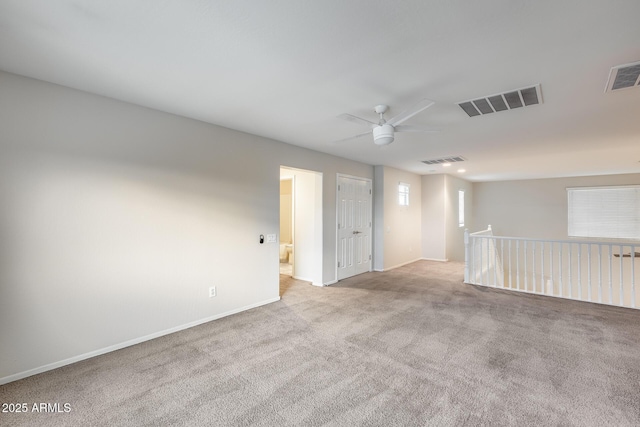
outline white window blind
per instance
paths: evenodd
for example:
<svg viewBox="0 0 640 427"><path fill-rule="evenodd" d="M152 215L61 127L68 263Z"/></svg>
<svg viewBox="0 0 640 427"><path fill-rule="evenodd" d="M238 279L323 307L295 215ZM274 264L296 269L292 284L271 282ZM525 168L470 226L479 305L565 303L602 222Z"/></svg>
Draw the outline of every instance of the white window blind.
<svg viewBox="0 0 640 427"><path fill-rule="evenodd" d="M605 187L591 187L567 188L568 198L568 235L575 237L614 238L640 239L640 186L636 185L629 186Z"/></svg>

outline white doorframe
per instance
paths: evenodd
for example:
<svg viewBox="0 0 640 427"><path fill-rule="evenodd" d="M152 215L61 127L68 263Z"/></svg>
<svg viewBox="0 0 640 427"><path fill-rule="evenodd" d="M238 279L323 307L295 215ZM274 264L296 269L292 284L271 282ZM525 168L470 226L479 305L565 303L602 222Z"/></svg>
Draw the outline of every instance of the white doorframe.
<svg viewBox="0 0 640 427"><path fill-rule="evenodd" d="M373 197L372 179L338 173L336 175L336 246L335 251L336 255L335 264L335 273L336 281L343 280L339 276L339 251L340 239L339 235L340 231L340 189L339 187L341 178L353 179L367 182L370 193L369 202L367 208L369 221L368 234L369 232L368 246L367 250L369 254L368 267L368 272L372 271L372 237L373 205L372 201Z"/></svg>
<svg viewBox="0 0 640 427"><path fill-rule="evenodd" d="M323 256L322 215L323 209L322 172L300 169L282 165L280 171L282 176L291 176L295 179L292 191L296 192L292 197L294 202L293 211L293 222L294 226L293 235L295 240L293 250L294 256L293 277L300 280L307 281L316 286L323 286L322 278L323 268Z"/></svg>
<svg viewBox="0 0 640 427"><path fill-rule="evenodd" d="M295 175L280 175L280 182L285 181L291 181L291 198L290 202L291 216L290 228L291 240L291 244L293 244L292 256L295 261L295 251L296 247L295 242ZM295 277L295 263L292 263L292 272L291 277ZM278 243L281 244L281 231L278 239ZM282 215L282 212L279 213Z"/></svg>

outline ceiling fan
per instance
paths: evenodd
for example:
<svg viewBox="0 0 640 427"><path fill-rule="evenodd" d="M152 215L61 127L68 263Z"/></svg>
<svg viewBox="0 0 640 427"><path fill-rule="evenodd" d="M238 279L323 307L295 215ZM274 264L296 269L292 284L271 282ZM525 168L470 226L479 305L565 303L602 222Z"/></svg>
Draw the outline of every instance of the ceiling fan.
<svg viewBox="0 0 640 427"><path fill-rule="evenodd" d="M408 109L388 120L384 119L384 114L389 110L388 106L383 104L375 106L374 110L379 116L379 120L377 123L345 113L338 116L338 118L364 125L371 127L375 144L381 146L387 145L394 142L394 132L439 132L436 130L432 130L414 126L400 125L400 124L433 105L433 101L427 99L423 99ZM371 131L357 135L335 142L341 142L369 135Z"/></svg>

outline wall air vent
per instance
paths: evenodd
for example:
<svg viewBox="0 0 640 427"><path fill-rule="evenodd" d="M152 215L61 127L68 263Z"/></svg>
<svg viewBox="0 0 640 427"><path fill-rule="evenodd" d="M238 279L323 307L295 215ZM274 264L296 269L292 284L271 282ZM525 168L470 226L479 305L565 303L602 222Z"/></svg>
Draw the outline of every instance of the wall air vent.
<svg viewBox="0 0 640 427"><path fill-rule="evenodd" d="M449 156L447 157L446 157L435 159L421 161L424 163L428 165L432 165L449 163L462 162L466 160L461 156Z"/></svg>
<svg viewBox="0 0 640 427"><path fill-rule="evenodd" d="M541 89L539 83L537 85L530 87L515 90L471 100L460 102L457 104L471 117L493 113L542 103Z"/></svg>
<svg viewBox="0 0 640 427"><path fill-rule="evenodd" d="M611 68L605 91L606 92L636 87L640 87L640 61L633 63L616 66Z"/></svg>

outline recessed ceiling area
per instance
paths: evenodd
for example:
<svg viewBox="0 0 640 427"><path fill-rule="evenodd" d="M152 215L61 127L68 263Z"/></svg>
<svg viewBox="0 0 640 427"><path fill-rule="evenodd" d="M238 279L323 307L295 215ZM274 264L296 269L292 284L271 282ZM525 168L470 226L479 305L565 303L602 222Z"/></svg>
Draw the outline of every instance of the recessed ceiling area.
<svg viewBox="0 0 640 427"><path fill-rule="evenodd" d="M480 2L370 1L366 2L274 0L267 2L214 2L207 0L180 2L157 2L50 0L11 0L0 2L0 70L58 84L374 165L383 165L427 175L434 168L421 160L441 158L457 153L465 158L465 179L477 181L629 173L640 173L640 90L630 90L638 85L640 53L640 2L633 0L569 2L539 2L495 0ZM334 144L362 131L357 125L337 118L345 113L377 123L379 118L372 106L389 105L388 118L427 97L436 104L405 121L403 125L440 130L436 133L401 132L389 146L377 147L371 135ZM470 100L475 116L460 106L461 100ZM535 95L538 103L527 107ZM613 89L603 94L603 85Z"/></svg>

